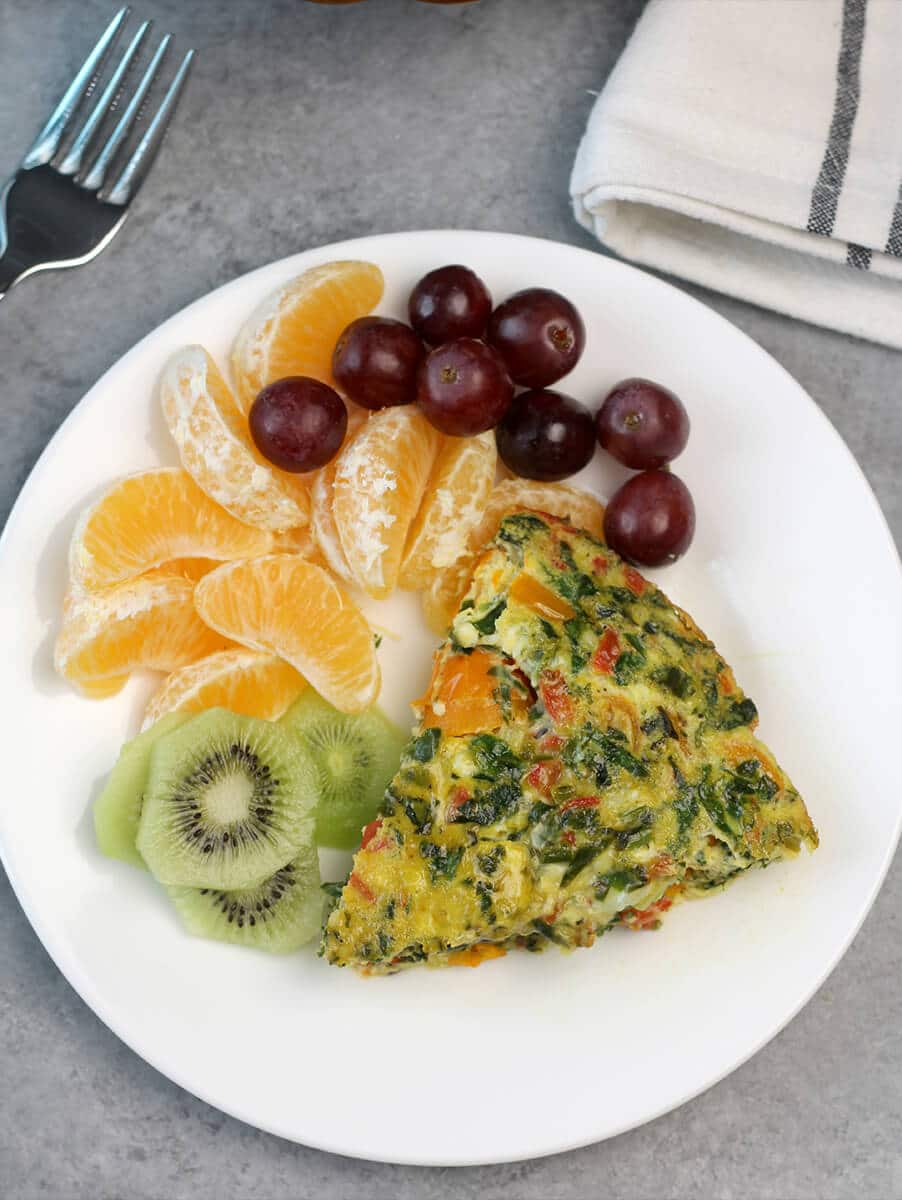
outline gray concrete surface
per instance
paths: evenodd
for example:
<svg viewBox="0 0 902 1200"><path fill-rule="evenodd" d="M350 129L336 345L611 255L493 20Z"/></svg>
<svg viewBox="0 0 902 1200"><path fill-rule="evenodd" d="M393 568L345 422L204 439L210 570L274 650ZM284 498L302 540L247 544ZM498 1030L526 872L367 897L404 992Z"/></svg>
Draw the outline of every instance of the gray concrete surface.
<svg viewBox="0 0 902 1200"><path fill-rule="evenodd" d="M409 0L380 0L331 10L293 0L144 0L137 8L200 50L197 69L177 127L128 227L107 253L87 269L30 281L0 307L0 522L52 432L96 378L130 346L181 306L241 272L301 248L374 231L444 226L511 230L591 245L570 217L567 175L589 107L641 10L641 0L486 0L466 8L439 8ZM850 953L811 1003L772 1044L725 1081L682 1109L630 1134L567 1156L477 1170L410 1169L345 1160L280 1141L225 1117L169 1083L118 1042L70 990L39 943L0 876L0 1194L5 1200L129 1198L133 1200L252 1200L368 1198L513 1197L538 1200L611 1196L635 1200L902 1197L902 874L898 862ZM876 490L898 542L902 533L902 358L897 354L690 288L761 343L808 389L842 433ZM10 168L113 7L112 0L0 0L0 175Z"/></svg>

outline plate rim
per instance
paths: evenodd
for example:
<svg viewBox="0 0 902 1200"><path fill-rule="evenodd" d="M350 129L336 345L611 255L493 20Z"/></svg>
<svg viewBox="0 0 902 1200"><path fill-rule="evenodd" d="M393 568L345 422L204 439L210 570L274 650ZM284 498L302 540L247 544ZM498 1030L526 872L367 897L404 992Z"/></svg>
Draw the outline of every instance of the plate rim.
<svg viewBox="0 0 902 1200"><path fill-rule="evenodd" d="M192 300L146 333L121 356L109 364L69 412L42 451L22 485L0 534L0 578L7 544L11 540L32 491L39 486L51 458L76 417L100 399L107 376L139 353L147 340L154 338L214 297L235 290L275 268L303 260L310 255L355 256L355 250L365 244L437 238L516 243L521 246L537 245L570 255L602 261L606 271L641 277L652 289L699 310L742 339L757 357L766 361L769 370L776 369L802 402L822 423L859 480L896 569L896 584L902 600L902 561L887 520L864 471L832 421L787 369L739 326L680 287L648 271L586 247L542 237L504 231L445 228L374 233L311 247L255 267ZM28 886L14 873L0 839L0 859L17 900L48 956L79 997L119 1040L149 1066L189 1094L238 1121L289 1141L328 1153L365 1161L428 1167L484 1166L553 1156L606 1141L668 1114L710 1089L745 1064L782 1031L810 1001L844 957L868 915L885 880L902 834L902 807L900 803L892 835L886 844L882 861L845 941L784 1018L742 1055L705 1081L636 1119L629 1119L599 1135L578 1138L512 1155L419 1157L414 1154L377 1157L325 1139L301 1140L293 1133L212 1099L206 1089L184 1079L176 1069L165 1068L138 1048L95 992L91 979L28 902Z"/></svg>

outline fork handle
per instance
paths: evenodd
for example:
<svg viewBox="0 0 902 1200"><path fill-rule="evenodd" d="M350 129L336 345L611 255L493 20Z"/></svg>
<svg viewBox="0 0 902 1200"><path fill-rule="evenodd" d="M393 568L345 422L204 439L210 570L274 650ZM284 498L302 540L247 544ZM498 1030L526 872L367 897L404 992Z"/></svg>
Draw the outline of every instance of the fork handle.
<svg viewBox="0 0 902 1200"><path fill-rule="evenodd" d="M11 254L7 253L0 257L0 301L12 287L15 282L20 278L27 268L24 264L19 263Z"/></svg>

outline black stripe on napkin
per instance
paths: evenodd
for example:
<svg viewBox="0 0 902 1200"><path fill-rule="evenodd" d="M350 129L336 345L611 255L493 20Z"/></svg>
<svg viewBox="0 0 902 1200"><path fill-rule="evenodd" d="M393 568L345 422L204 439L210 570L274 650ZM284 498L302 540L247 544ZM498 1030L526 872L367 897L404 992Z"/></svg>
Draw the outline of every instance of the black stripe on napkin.
<svg viewBox="0 0 902 1200"><path fill-rule="evenodd" d="M886 253L896 256L902 257L902 182L900 188L892 219L888 238L885 249Z"/></svg>
<svg viewBox="0 0 902 1200"><path fill-rule="evenodd" d="M864 270L868 270L871 263L871 249L854 243L848 243L846 263L850 266Z"/></svg>
<svg viewBox="0 0 902 1200"><path fill-rule="evenodd" d="M860 86L859 75L865 28L865 16L867 0L844 0L834 106L827 145L818 177L813 189L807 228L809 232L825 236L832 235L840 195L847 166L853 127L857 112Z"/></svg>

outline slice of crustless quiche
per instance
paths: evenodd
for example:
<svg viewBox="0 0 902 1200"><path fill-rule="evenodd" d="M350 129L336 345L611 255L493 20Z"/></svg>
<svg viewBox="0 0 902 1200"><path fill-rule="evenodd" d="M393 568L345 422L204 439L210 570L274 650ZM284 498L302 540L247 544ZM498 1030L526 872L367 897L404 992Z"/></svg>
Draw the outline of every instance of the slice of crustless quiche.
<svg viewBox="0 0 902 1200"><path fill-rule="evenodd" d="M766 747L752 735L758 713L715 648L688 615L599 541L546 514L509 515L480 561L445 644L437 651L431 683L418 708L418 724L377 820L367 827L348 882L327 920L322 950L329 962L383 974L417 962L476 964L511 947L586 946L617 922L636 928L653 928L676 900L704 895L747 869L817 847L817 834L799 794Z"/></svg>

